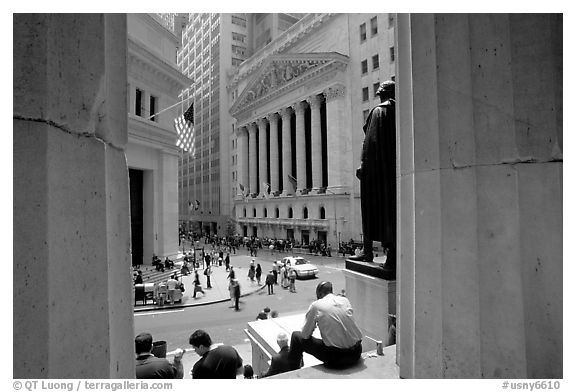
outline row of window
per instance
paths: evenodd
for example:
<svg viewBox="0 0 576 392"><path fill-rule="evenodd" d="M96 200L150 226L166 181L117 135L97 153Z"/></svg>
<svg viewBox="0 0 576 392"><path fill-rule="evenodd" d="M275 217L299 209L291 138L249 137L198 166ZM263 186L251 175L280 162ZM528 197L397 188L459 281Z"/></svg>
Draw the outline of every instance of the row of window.
<svg viewBox="0 0 576 392"><path fill-rule="evenodd" d="M377 16L374 16L374 17L370 19L370 25L371 37L377 36L378 32L378 25ZM360 25L359 29L360 37L360 41L361 43L366 41L367 37L367 27L366 23L364 23ZM394 19L393 14L389 14L388 17L388 28L392 28L394 24Z"/></svg>
<svg viewBox="0 0 576 392"><path fill-rule="evenodd" d="M319 219L326 219L325 209L322 205L319 209ZM308 207L304 207L302 210L302 219L309 219ZM288 218L290 219L294 218L293 211L292 207L288 207ZM280 211L277 206L274 211L274 218L280 218ZM264 218L268 217L268 213L267 208L263 208L263 216ZM252 217L256 217L256 208L252 208ZM243 210L243 216L247 218L247 210L245 207Z"/></svg>
<svg viewBox="0 0 576 392"><path fill-rule="evenodd" d="M145 94L143 90L136 88L135 93L135 101L134 114L138 116L147 118L154 115L154 114L158 113L158 97L151 95L148 96L148 106L146 106ZM156 116L149 119L152 121L158 122L158 117Z"/></svg>

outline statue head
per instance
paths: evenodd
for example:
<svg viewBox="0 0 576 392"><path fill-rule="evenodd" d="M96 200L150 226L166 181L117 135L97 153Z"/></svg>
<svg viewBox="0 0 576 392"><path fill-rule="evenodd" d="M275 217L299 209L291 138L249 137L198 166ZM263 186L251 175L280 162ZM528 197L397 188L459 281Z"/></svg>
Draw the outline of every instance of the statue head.
<svg viewBox="0 0 576 392"><path fill-rule="evenodd" d="M376 93L381 99L394 98L395 96L395 82L390 80L388 80L381 83Z"/></svg>

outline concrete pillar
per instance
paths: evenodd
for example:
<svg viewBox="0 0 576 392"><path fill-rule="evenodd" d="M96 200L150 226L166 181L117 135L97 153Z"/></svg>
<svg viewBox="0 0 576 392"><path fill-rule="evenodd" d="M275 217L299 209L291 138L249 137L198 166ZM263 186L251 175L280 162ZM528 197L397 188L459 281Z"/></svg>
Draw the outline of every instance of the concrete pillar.
<svg viewBox="0 0 576 392"><path fill-rule="evenodd" d="M397 14L397 120L399 136L399 292L398 357L401 378L563 378L562 301L562 171L562 15L541 14L451 15Z"/></svg>
<svg viewBox="0 0 576 392"><path fill-rule="evenodd" d="M283 108L280 112L282 119L282 163L283 161L282 169L283 187L282 196L294 194L295 189L290 178L292 174L292 155L291 132L291 121L292 109L288 107L289 108Z"/></svg>
<svg viewBox="0 0 576 392"><path fill-rule="evenodd" d="M294 104L293 108L296 114L296 169L297 187L297 191L300 192L306 188L307 181L306 168L306 152L305 129L305 123L304 114L307 104L303 101Z"/></svg>
<svg viewBox="0 0 576 392"><path fill-rule="evenodd" d="M248 124L249 144L249 193L252 194L257 192L258 188L258 174L257 172L258 168L257 164L258 160L258 149L256 126L255 122Z"/></svg>
<svg viewBox="0 0 576 392"><path fill-rule="evenodd" d="M248 132L246 127L241 127L237 129L238 153L238 161L237 165L238 169L238 183L244 187L244 193L246 194L249 187L249 180L248 163L249 159L248 138Z"/></svg>
<svg viewBox="0 0 576 392"><path fill-rule="evenodd" d="M345 105L346 88L341 85L336 85L329 88L324 92L326 101L327 153L327 161L328 183L329 188L335 187L350 186L350 178L355 178L352 172L350 162L341 158L352 155L352 128L350 124L351 115L349 111L349 106Z"/></svg>
<svg viewBox="0 0 576 392"><path fill-rule="evenodd" d="M267 130L266 132L267 125L267 121L265 118L257 119L258 133L258 144L259 154L258 158L259 162L259 179L258 184L260 191L259 193L263 198L266 191L264 183L268 183L268 152L266 143L267 137Z"/></svg>
<svg viewBox="0 0 576 392"><path fill-rule="evenodd" d="M270 183L271 187L270 192L273 193L279 191L279 183L280 175L279 171L278 128L278 122L279 116L276 112L268 116L268 120L270 124Z"/></svg>
<svg viewBox="0 0 576 392"><path fill-rule="evenodd" d="M14 331L13 378L134 378L133 308L131 269L128 175L125 153L127 140L126 51L126 15L120 14L14 14L14 105L13 109L14 177L14 248L13 263ZM70 276L70 268L81 272Z"/></svg>
<svg viewBox="0 0 576 392"><path fill-rule="evenodd" d="M315 95L308 98L307 102L309 103L311 110L311 154L312 176L312 187L316 190L322 187L322 178L323 174L322 165L322 154L323 152L322 147L321 124L321 113L320 111L323 100L322 95Z"/></svg>

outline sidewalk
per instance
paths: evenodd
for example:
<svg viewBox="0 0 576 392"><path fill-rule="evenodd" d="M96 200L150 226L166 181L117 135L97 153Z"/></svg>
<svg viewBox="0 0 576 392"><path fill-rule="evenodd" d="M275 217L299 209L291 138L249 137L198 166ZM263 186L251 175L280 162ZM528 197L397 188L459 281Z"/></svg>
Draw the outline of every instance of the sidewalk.
<svg viewBox="0 0 576 392"><path fill-rule="evenodd" d="M221 302L230 301L230 296L228 288L228 273L223 262L223 266L212 266L211 285L211 289L206 288L206 277L203 273L203 267L198 269L202 286L205 294L197 293L196 298L193 298L194 288L194 272L187 276L181 276L180 279L184 285L185 289L181 303L167 304L161 306L153 304L141 305L139 304L134 307L134 312L141 312L174 309L187 307L207 305ZM264 280L266 274L263 270L260 286L255 282L252 284L244 278L247 276L249 263L252 258L242 252L230 255L231 262L237 277L241 283L241 297L245 297L265 288ZM175 264L179 269L182 265L183 254L180 252Z"/></svg>

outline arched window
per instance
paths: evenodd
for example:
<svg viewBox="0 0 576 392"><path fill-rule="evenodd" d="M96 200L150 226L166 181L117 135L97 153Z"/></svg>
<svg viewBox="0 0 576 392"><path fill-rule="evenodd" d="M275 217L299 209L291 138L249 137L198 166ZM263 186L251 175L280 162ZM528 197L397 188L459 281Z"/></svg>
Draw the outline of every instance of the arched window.
<svg viewBox="0 0 576 392"><path fill-rule="evenodd" d="M254 217L258 216L256 214L256 208L253 208L253 217Z"/></svg>
<svg viewBox="0 0 576 392"><path fill-rule="evenodd" d="M276 208L275 211L275 217L278 218L280 217L279 214L280 216L279 212L279 208Z"/></svg>
<svg viewBox="0 0 576 392"><path fill-rule="evenodd" d="M267 208L264 208L263 212L263 216L266 217L267 217Z"/></svg>
<svg viewBox="0 0 576 392"><path fill-rule="evenodd" d="M304 219L308 219L308 211L307 207L304 207L303 210L303 217Z"/></svg>
<svg viewBox="0 0 576 392"><path fill-rule="evenodd" d="M326 219L325 210L326 209L322 206L321 208L320 206L320 219Z"/></svg>
<svg viewBox="0 0 576 392"><path fill-rule="evenodd" d="M288 212L288 218L293 218L293 212L292 207L289 207Z"/></svg>
<svg viewBox="0 0 576 392"><path fill-rule="evenodd" d="M245 207L243 210L243 213L244 217L247 217L247 211Z"/></svg>

